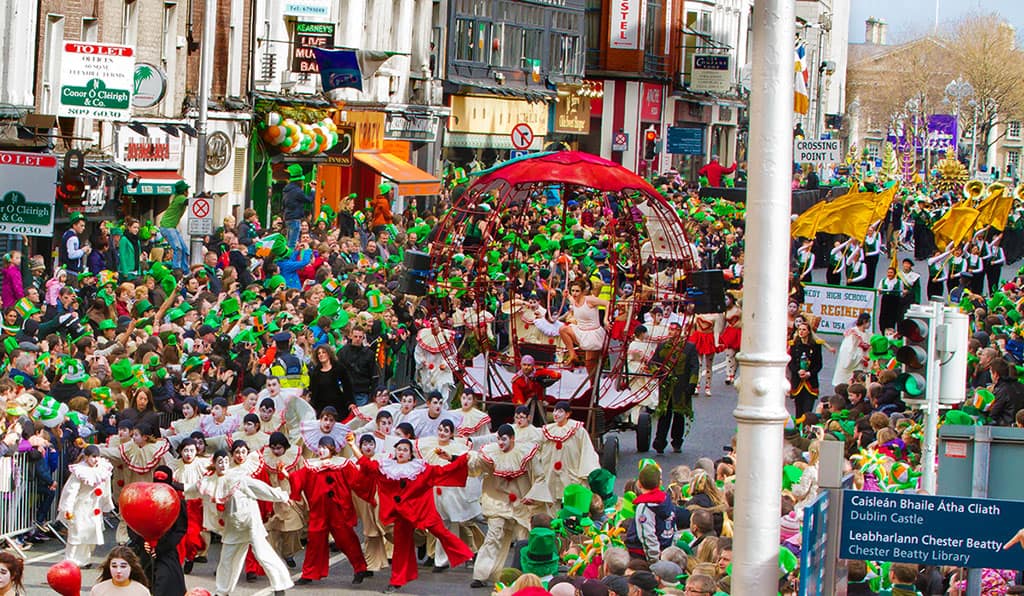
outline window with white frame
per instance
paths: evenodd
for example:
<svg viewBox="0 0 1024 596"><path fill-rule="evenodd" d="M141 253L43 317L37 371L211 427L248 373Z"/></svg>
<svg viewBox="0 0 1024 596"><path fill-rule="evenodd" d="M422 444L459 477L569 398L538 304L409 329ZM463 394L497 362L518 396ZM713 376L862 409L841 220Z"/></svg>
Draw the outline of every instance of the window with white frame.
<svg viewBox="0 0 1024 596"><path fill-rule="evenodd" d="M1021 140L1021 121L1009 121L1007 125L1007 139L1012 140Z"/></svg>
<svg viewBox="0 0 1024 596"><path fill-rule="evenodd" d="M1016 175L1019 173L1020 161L1020 151L1016 150L1006 152L1006 164L1005 171L1007 175Z"/></svg>
<svg viewBox="0 0 1024 596"><path fill-rule="evenodd" d="M42 95L40 104L45 112L56 113L58 101L58 91L63 40L64 35L65 19L63 15L50 14L46 17L42 75Z"/></svg>

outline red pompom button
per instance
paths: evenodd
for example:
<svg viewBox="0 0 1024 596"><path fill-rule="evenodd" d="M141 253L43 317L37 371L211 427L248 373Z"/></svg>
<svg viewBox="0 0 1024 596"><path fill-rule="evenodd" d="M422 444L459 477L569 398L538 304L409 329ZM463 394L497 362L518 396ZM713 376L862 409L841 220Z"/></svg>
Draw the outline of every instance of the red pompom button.
<svg viewBox="0 0 1024 596"><path fill-rule="evenodd" d="M118 480L117 482L117 486L119 487L123 487L125 484L124 480Z"/></svg>
<svg viewBox="0 0 1024 596"><path fill-rule="evenodd" d="M217 510L223 512L225 509L225 505L223 504L217 504L216 507Z"/></svg>
<svg viewBox="0 0 1024 596"><path fill-rule="evenodd" d="M438 495L442 495L442 490L441 488L437 488L436 490L436 494Z"/></svg>
<svg viewBox="0 0 1024 596"><path fill-rule="evenodd" d="M434 363L433 365L432 363L428 365L428 369L431 370L435 369L434 368Z"/></svg>
<svg viewBox="0 0 1024 596"><path fill-rule="evenodd" d="M508 496L509 501L510 503L514 503L517 499L517 497L514 493L510 493Z"/></svg>
<svg viewBox="0 0 1024 596"><path fill-rule="evenodd" d="M556 450L560 450L563 448L563 444L560 442L556 442L555 445Z"/></svg>
<svg viewBox="0 0 1024 596"><path fill-rule="evenodd" d="M101 488L97 488L93 491L96 496L100 496L104 493L103 492Z"/></svg>
<svg viewBox="0 0 1024 596"><path fill-rule="evenodd" d="M558 461L554 462L553 467L555 471L560 471L562 468L562 463L561 461Z"/></svg>
<svg viewBox="0 0 1024 596"><path fill-rule="evenodd" d="M553 345L555 342L556 341L552 338L549 338L548 341L549 345Z"/></svg>
<svg viewBox="0 0 1024 596"><path fill-rule="evenodd" d="M95 508L93 513L98 516L99 515L101 514L101 510L99 508Z"/></svg>
<svg viewBox="0 0 1024 596"><path fill-rule="evenodd" d="M224 519L219 519L218 522L219 525L224 526L225 524L225 523Z"/></svg>

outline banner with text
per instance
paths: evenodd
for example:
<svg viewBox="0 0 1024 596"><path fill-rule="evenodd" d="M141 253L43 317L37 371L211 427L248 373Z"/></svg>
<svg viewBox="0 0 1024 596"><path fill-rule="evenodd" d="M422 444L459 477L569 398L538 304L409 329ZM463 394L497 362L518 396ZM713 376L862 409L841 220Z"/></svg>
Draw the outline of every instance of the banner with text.
<svg viewBox="0 0 1024 596"><path fill-rule="evenodd" d="M0 152L0 233L31 236L53 237L53 223L55 207L55 196L58 168L58 159L53 155L12 152Z"/></svg>
<svg viewBox="0 0 1024 596"><path fill-rule="evenodd" d="M64 41L61 66L60 94L57 115L63 117L91 118L107 120L129 120L131 116L132 96L138 84L135 80L135 55L132 47L120 45Z"/></svg>
<svg viewBox="0 0 1024 596"><path fill-rule="evenodd" d="M836 164L841 163L843 158L840 140L806 140L802 139L795 141L794 152L794 162L799 164L808 163L818 165Z"/></svg>
<svg viewBox="0 0 1024 596"><path fill-rule="evenodd" d="M891 494L848 490L844 492L841 526L840 558L848 559L912 563L937 566L950 565L969 568L1024 569L1024 548L1017 546L1007 549L1002 548L1024 525L1024 502L986 499L910 494Z"/></svg>
<svg viewBox="0 0 1024 596"><path fill-rule="evenodd" d="M812 314L821 320L816 333L841 334L848 328L854 325L858 316L865 312L872 316L872 322L875 318L876 290L864 288L835 286L819 284L804 284L804 302L801 306L801 311Z"/></svg>
<svg viewBox="0 0 1024 596"><path fill-rule="evenodd" d="M614 2L610 14L610 48L615 49L635 50L639 48L639 39L640 17L642 6L641 0L619 0Z"/></svg>

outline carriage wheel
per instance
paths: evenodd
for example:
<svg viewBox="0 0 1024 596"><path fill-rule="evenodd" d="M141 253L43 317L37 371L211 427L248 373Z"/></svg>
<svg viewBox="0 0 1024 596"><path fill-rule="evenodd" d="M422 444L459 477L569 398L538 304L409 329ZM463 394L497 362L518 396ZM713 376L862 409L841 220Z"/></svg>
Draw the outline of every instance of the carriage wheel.
<svg viewBox="0 0 1024 596"><path fill-rule="evenodd" d="M616 474L619 452L619 440L617 436L610 435L603 438L602 448L600 456L600 466L613 474Z"/></svg>
<svg viewBox="0 0 1024 596"><path fill-rule="evenodd" d="M639 415L636 425L636 448L638 453L645 453L649 451L651 443L652 420L649 412L642 410Z"/></svg>

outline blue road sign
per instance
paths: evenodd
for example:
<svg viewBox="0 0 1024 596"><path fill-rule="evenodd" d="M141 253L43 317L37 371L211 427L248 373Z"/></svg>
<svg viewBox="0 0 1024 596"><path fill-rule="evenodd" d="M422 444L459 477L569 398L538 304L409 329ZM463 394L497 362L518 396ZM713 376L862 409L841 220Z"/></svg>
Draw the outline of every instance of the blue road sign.
<svg viewBox="0 0 1024 596"><path fill-rule="evenodd" d="M513 159L525 156L525 155L529 154L529 150L518 150L514 149L510 151L510 159Z"/></svg>
<svg viewBox="0 0 1024 596"><path fill-rule="evenodd" d="M822 596L824 592L824 579L826 563L826 543L828 531L827 514L829 506L829 495L828 491L822 491L811 505L804 508L804 522L802 532L802 546L800 556L800 589L799 593L803 596Z"/></svg>
<svg viewBox="0 0 1024 596"><path fill-rule="evenodd" d="M667 138L667 152L673 154L703 155L704 151L704 129L699 127L669 127Z"/></svg>
<svg viewBox="0 0 1024 596"><path fill-rule="evenodd" d="M1024 569L1024 548L1017 546L1005 551L1002 546L1024 526L1024 501L1014 501L911 494L896 494L846 490L844 494L841 527L840 558L915 563L927 565L952 565L971 568Z"/></svg>

